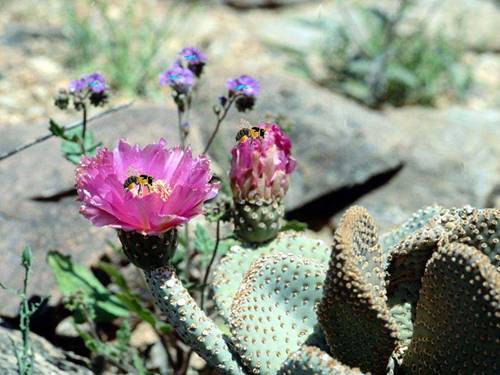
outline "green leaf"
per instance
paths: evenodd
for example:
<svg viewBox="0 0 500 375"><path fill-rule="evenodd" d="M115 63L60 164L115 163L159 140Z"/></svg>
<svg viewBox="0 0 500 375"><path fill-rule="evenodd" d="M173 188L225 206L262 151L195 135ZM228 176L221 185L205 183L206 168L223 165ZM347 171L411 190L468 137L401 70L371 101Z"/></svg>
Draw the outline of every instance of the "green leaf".
<svg viewBox="0 0 500 375"><path fill-rule="evenodd" d="M130 292L130 290L125 279L118 269L112 264L111 263L103 262L98 262L97 267L104 271L111 279L113 283L115 283L120 289L121 290L128 293Z"/></svg>
<svg viewBox="0 0 500 375"><path fill-rule="evenodd" d="M146 375L149 373L146 369L143 361L140 357L136 350L135 352L134 350L133 357L133 365L136 370L138 375Z"/></svg>
<svg viewBox="0 0 500 375"><path fill-rule="evenodd" d="M118 351L124 353L128 351L129 344L131 336L131 331L129 323L127 320L124 320L121 325L116 334L117 343L116 344Z"/></svg>
<svg viewBox="0 0 500 375"><path fill-rule="evenodd" d="M139 298L133 295L129 288L125 279L116 267L110 263L100 262L97 266L102 270L103 270L120 289L121 293L116 294L117 297L126 308L137 315L142 320L148 323L156 330L161 333L170 333L171 327L157 318L153 312L147 308L143 306Z"/></svg>
<svg viewBox="0 0 500 375"><path fill-rule="evenodd" d="M81 144L81 127L77 127L70 130L65 131L66 135L61 145L61 148L65 158L75 164L79 163L80 159L83 154ZM84 147L86 155L94 155L96 148L102 145L102 143L95 143L93 133L87 129L84 142Z"/></svg>
<svg viewBox="0 0 500 375"><path fill-rule="evenodd" d="M156 330L161 333L167 333L171 331L171 327L167 324L156 318L155 314L151 311L145 307L139 302L138 298L130 294L124 293L120 293L116 296L125 307L130 311L134 313L142 320L146 322L152 326Z"/></svg>
<svg viewBox="0 0 500 375"><path fill-rule="evenodd" d="M293 230L294 231L301 232L306 230L308 226L306 225L308 224L297 220L289 220L282 226L281 231Z"/></svg>
<svg viewBox="0 0 500 375"><path fill-rule="evenodd" d="M25 247L22 254L22 265L28 270L32 269L31 268L32 262L32 251L30 247L29 246L25 246Z"/></svg>
<svg viewBox="0 0 500 375"><path fill-rule="evenodd" d="M47 262L51 269L56 279L59 289L64 296L70 296L76 293L83 293L87 299L91 302L96 314L96 320L105 322L112 320L117 317L128 317L129 313L125 305L114 295L109 292L92 273L89 269L72 262L71 258L56 251L50 251L47 256Z"/></svg>
<svg viewBox="0 0 500 375"><path fill-rule="evenodd" d="M419 82L418 78L415 73L401 65L394 64L390 64L387 68L386 75L388 80L394 80L402 83L410 88L414 88L418 86Z"/></svg>
<svg viewBox="0 0 500 375"><path fill-rule="evenodd" d="M197 252L203 255L209 254L213 251L214 247L214 241L210 237L207 230L201 224L197 224L195 230L195 237L194 246Z"/></svg>
<svg viewBox="0 0 500 375"><path fill-rule="evenodd" d="M64 138L65 134L65 131L64 127L59 126L53 119L49 119L49 130L55 137Z"/></svg>

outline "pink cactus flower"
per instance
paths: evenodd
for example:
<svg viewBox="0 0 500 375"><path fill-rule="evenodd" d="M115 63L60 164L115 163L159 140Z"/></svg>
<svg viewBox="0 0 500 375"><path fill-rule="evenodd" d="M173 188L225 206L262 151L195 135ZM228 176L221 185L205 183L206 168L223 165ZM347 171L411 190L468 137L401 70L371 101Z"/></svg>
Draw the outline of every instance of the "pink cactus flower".
<svg viewBox="0 0 500 375"><path fill-rule="evenodd" d="M257 201L262 200L269 201L283 198L288 189L290 175L296 167L296 161L291 155L291 141L278 125L265 123L256 126L265 130L264 137L243 137L232 150L232 158L230 176L233 195L236 200Z"/></svg>
<svg viewBox="0 0 500 375"><path fill-rule="evenodd" d="M161 139L158 143L152 144L142 148L138 145L130 145L122 139L114 150L98 149L95 157L83 157L76 171L76 187L81 205L80 212L96 226L107 226L128 231L136 231L146 235L157 235L186 222L202 212L202 206L205 201L215 197L219 189L219 184L209 183L212 176L209 159L205 156L193 157L190 148L184 149L179 147L167 148L165 140Z"/></svg>

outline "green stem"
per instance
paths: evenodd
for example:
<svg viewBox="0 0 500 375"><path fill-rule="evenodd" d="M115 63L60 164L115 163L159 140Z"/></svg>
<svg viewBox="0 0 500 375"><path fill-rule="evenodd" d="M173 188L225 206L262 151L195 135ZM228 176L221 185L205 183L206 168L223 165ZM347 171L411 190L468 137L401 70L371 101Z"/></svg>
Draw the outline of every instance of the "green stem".
<svg viewBox="0 0 500 375"><path fill-rule="evenodd" d="M167 320L173 327L184 343L189 346L213 368L221 375L241 375L245 373L239 363L239 358L233 351L232 345L228 344L227 339L217 326L199 307L184 287L171 266L165 266L154 270L144 271L147 284L155 300L156 304L165 315Z"/></svg>
<svg viewBox="0 0 500 375"><path fill-rule="evenodd" d="M223 121L226 117L229 111L229 110L236 99L240 97L242 95L235 95L228 99L228 100L224 106L222 108L222 112L217 113L217 120L215 128L208 141L202 154L206 154L209 150Z"/></svg>
<svg viewBox="0 0 500 375"><path fill-rule="evenodd" d="M84 103L82 103L83 118L82 121L82 130L81 145L80 143L82 155L86 155L85 142L86 133L87 121L87 111L86 104Z"/></svg>
<svg viewBox="0 0 500 375"><path fill-rule="evenodd" d="M208 279L210 272L212 266L216 257L220 241L220 220L218 220L216 226L216 239L212 256L208 265L206 269L202 284L201 286L200 307L203 311L205 299L205 291L207 284Z"/></svg>
<svg viewBox="0 0 500 375"><path fill-rule="evenodd" d="M23 286L22 305L22 311L20 319L20 327L22 332L23 348L23 353L24 369L26 374L31 374L32 370L32 352L30 340L29 336L30 328L30 322L31 312L30 312L27 294L27 290L29 282L31 270L27 266L26 268L24 282Z"/></svg>

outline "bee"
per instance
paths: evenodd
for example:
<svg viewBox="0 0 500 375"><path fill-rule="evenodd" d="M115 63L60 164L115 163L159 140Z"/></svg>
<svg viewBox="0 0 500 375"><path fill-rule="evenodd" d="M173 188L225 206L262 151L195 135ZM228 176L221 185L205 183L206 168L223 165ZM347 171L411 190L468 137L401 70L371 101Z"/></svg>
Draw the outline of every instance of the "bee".
<svg viewBox="0 0 500 375"><path fill-rule="evenodd" d="M133 175L128 177L125 181L123 185L125 189L129 191L133 191L137 186L138 189L138 193L140 194L143 187L146 187L150 192L153 187L154 178L150 176L143 174L139 175Z"/></svg>
<svg viewBox="0 0 500 375"><path fill-rule="evenodd" d="M264 137L266 132L265 129L257 127L253 127L249 128L244 128L240 129L236 136L236 141L242 143L249 139L249 138L254 139L262 138Z"/></svg>

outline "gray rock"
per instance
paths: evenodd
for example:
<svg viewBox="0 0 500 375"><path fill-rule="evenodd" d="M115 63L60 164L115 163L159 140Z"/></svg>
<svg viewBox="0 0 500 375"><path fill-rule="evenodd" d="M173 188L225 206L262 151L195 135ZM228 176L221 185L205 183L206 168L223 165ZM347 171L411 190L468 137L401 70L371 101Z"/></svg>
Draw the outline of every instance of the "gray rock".
<svg viewBox="0 0 500 375"><path fill-rule="evenodd" d="M73 353L60 350L43 338L35 334L30 334L34 356L34 365L33 374L38 375L91 374L93 373L88 369L88 360ZM19 331L10 330L0 326L0 373L6 375L18 375L18 370L14 347L14 345L21 345L21 335Z"/></svg>
<svg viewBox="0 0 500 375"><path fill-rule="evenodd" d="M407 149L405 166L388 184L355 202L365 207L374 215L376 221L383 230L387 230L403 221L419 208L436 203L445 207L452 206L462 206L468 204L479 207L494 206L498 207L500 192L500 111L474 111L457 108L442 110L410 108L392 111L388 113L390 119L399 126L411 142L411 147Z"/></svg>

